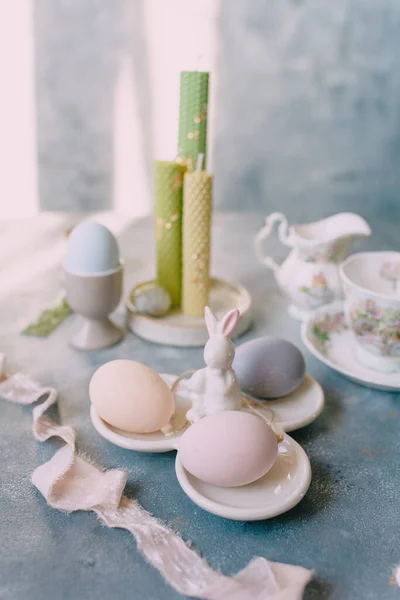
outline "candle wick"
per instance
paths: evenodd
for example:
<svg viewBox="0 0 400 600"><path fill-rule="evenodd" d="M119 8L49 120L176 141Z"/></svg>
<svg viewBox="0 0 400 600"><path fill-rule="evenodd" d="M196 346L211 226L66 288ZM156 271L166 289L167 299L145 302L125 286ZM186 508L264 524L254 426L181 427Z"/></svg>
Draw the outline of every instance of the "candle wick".
<svg viewBox="0 0 400 600"><path fill-rule="evenodd" d="M196 171L201 171L202 169L203 162L204 158L204 153L199 153L198 156L196 166Z"/></svg>
<svg viewBox="0 0 400 600"><path fill-rule="evenodd" d="M204 56L204 53L200 53L197 57L196 66L196 71L200 71L199 67Z"/></svg>

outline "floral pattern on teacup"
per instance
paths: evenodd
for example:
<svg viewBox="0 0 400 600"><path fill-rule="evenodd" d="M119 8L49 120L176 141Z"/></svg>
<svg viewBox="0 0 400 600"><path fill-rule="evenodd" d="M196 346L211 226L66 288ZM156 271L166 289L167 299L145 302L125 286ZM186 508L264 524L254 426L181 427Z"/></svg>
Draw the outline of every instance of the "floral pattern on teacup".
<svg viewBox="0 0 400 600"><path fill-rule="evenodd" d="M393 284L393 291L397 290L398 283L400 279L400 261L395 261L391 262L386 262L382 265L380 275L384 278L392 282Z"/></svg>
<svg viewBox="0 0 400 600"><path fill-rule="evenodd" d="M385 307L381 307L373 299L366 299L353 302L350 301L348 316L353 330L359 343L373 353L383 356L400 356L400 310L389 306Z"/></svg>
<svg viewBox="0 0 400 600"><path fill-rule="evenodd" d="M325 314L324 317L315 321L312 326L312 332L316 346L323 352L325 352L327 346L331 341L331 335L333 334L340 333L348 328L345 321L345 317L343 312L332 313Z"/></svg>

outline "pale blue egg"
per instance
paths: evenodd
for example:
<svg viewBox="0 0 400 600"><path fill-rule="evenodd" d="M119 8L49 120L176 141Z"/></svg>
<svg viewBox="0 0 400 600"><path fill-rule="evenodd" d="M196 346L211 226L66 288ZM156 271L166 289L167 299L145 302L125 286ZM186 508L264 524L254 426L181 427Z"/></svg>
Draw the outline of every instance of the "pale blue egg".
<svg viewBox="0 0 400 600"><path fill-rule="evenodd" d="M115 237L105 226L93 221L85 221L76 226L71 233L68 239L67 248L64 264L65 269L70 273L79 274L96 274L105 272L117 268L120 262L118 242Z"/></svg>

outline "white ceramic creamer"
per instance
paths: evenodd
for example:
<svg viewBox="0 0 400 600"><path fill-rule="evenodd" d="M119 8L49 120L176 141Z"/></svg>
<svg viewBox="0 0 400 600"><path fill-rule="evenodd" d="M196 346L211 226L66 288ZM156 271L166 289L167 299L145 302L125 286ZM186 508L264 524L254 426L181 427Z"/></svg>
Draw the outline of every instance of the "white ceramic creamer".
<svg viewBox="0 0 400 600"><path fill-rule="evenodd" d="M369 225L361 216L351 213L339 213L314 223L289 226L286 217L281 213L276 212L266 218L265 226L260 230L255 238L255 251L262 264L273 270L279 287L290 299L289 314L301 320L306 319L312 311L341 297L342 293L338 267L348 254L351 245L357 238L369 236L371 232ZM278 224L278 239L292 250L280 266L271 256L265 256L262 251L263 241L270 236L274 229L275 224Z"/></svg>

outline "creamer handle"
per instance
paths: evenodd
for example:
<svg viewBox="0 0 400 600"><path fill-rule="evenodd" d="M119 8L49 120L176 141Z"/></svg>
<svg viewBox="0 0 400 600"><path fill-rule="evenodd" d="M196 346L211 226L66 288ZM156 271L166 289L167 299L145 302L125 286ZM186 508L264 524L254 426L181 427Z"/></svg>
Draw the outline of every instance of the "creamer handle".
<svg viewBox="0 0 400 600"><path fill-rule="evenodd" d="M271 256L264 256L262 253L262 242L270 236L273 231L275 223L280 223L278 233L280 241L283 241L287 233L287 219L282 213L276 212L271 214L266 218L265 225L258 233L255 238L254 243L255 252L257 257L262 264L276 272L281 268Z"/></svg>

